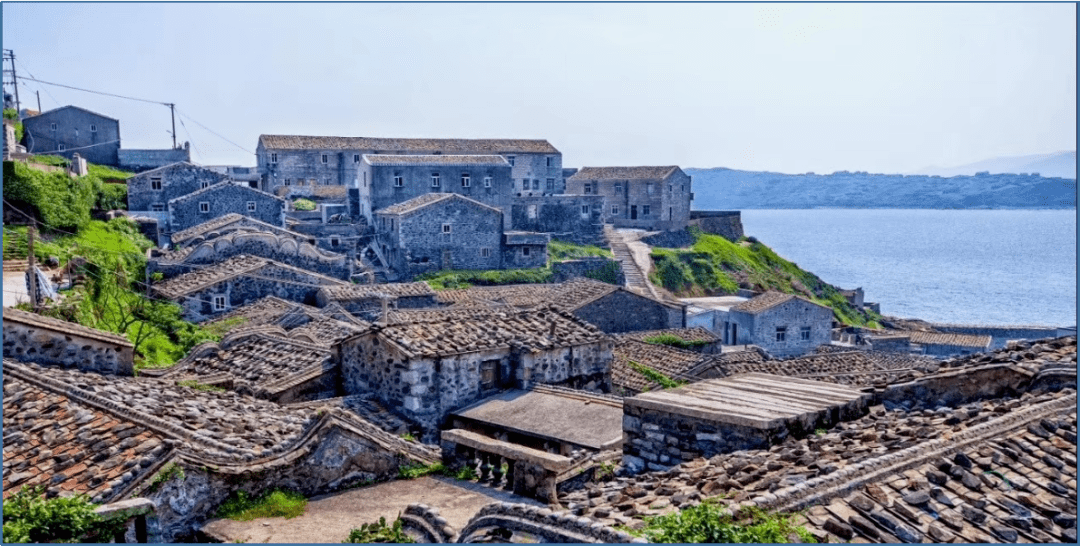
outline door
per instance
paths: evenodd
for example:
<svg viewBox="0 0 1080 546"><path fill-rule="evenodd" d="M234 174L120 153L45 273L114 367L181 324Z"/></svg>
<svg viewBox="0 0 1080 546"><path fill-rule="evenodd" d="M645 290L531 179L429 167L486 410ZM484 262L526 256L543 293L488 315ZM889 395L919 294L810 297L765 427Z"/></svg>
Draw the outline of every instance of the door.
<svg viewBox="0 0 1080 546"><path fill-rule="evenodd" d="M631 205L630 210L631 221L632 220L636 220L637 218L637 205Z"/></svg>
<svg viewBox="0 0 1080 546"><path fill-rule="evenodd" d="M731 345L736 345L738 344L737 337L737 323L733 323L732 326L732 340Z"/></svg>
<svg viewBox="0 0 1080 546"><path fill-rule="evenodd" d="M441 269L452 269L452 250L442 250L442 262Z"/></svg>

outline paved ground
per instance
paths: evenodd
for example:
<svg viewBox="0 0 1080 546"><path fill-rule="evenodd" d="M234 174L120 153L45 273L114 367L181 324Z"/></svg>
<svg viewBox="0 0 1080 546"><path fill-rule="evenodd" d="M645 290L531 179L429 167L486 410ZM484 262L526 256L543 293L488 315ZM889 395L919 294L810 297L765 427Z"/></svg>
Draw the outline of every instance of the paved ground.
<svg viewBox="0 0 1080 546"><path fill-rule="evenodd" d="M18 303L23 302L29 302L29 297L26 286L25 272L21 271L3 271L3 307L12 307Z"/></svg>
<svg viewBox="0 0 1080 546"><path fill-rule="evenodd" d="M208 522L203 531L225 542L243 541L250 543L339 543L347 537L350 530L364 523L375 522L381 516L392 522L410 503L423 503L438 509L456 531L460 531L472 516L483 506L499 501L542 505L535 501L473 483L441 477L425 477L412 480L398 480L314 498L309 501L304 515L293 519L267 518L244 522L220 519Z"/></svg>

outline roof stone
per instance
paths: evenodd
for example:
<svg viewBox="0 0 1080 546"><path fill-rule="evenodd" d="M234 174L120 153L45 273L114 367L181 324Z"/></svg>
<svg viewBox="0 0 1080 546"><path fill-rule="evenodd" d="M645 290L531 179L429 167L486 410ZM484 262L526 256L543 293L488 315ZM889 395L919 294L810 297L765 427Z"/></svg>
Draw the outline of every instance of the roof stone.
<svg viewBox="0 0 1080 546"><path fill-rule="evenodd" d="M471 204L502 214L501 210L465 196L459 194L449 193L427 193L413 198L406 201L389 206L374 212L377 214L391 214L400 215L409 213L434 204L453 199L463 200Z"/></svg>
<svg viewBox="0 0 1080 546"><path fill-rule="evenodd" d="M569 180L618 180L622 179L631 180L663 180L680 168L676 166L639 166L637 167L583 167L574 174Z"/></svg>
<svg viewBox="0 0 1080 546"><path fill-rule="evenodd" d="M541 153L556 154L560 152L546 140L510 139L450 139L388 138L315 136L281 135L260 135L259 142L265 149L290 149L305 150L332 149L366 151L423 153L440 152L446 154L490 154L513 153Z"/></svg>
<svg viewBox="0 0 1080 546"><path fill-rule="evenodd" d="M450 166L461 165L474 166L496 166L511 167L506 159L499 155L399 155L377 154L365 154L363 157L364 161L373 166Z"/></svg>
<svg viewBox="0 0 1080 546"><path fill-rule="evenodd" d="M5 308L3 312L3 321L11 321L42 328L112 343L126 347L133 347L132 343L125 337L117 334L80 325L75 323L24 311L12 308Z"/></svg>

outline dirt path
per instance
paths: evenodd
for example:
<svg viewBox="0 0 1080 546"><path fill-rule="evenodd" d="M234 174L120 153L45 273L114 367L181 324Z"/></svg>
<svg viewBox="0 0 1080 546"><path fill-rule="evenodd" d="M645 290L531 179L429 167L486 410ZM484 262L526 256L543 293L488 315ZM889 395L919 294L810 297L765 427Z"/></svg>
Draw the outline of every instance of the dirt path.
<svg viewBox="0 0 1080 546"><path fill-rule="evenodd" d="M243 541L250 543L339 543L346 538L352 528L386 517L388 522L392 521L411 503L422 503L438 509L456 531L460 531L468 521L481 507L494 502L510 502L542 505L535 501L473 483L441 477L425 477L412 480L398 480L313 498L309 501L304 515L293 519L266 518L243 522L221 519L209 521L204 528L205 532L225 542Z"/></svg>

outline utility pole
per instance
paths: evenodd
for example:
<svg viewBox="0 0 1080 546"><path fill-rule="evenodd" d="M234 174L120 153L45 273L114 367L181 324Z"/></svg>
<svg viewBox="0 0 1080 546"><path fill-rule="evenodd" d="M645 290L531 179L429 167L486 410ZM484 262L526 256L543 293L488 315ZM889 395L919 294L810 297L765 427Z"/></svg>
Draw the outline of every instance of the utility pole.
<svg viewBox="0 0 1080 546"><path fill-rule="evenodd" d="M176 138L175 123L175 103L167 103L170 108L172 120L172 131L173 145L173 149L177 148Z"/></svg>
<svg viewBox="0 0 1080 546"><path fill-rule="evenodd" d="M42 111L41 107L40 98L40 91L35 91L37 99L38 112L40 113Z"/></svg>
<svg viewBox="0 0 1080 546"><path fill-rule="evenodd" d="M38 312L38 301L37 297L38 291L37 281L38 281L35 269L35 264L34 243L36 227L36 221L32 220L27 230L28 238L28 263L27 274L29 281L29 289L32 308L34 312Z"/></svg>
<svg viewBox="0 0 1080 546"><path fill-rule="evenodd" d="M21 113L21 104L19 98L17 78L15 67L15 56L13 50L4 50L4 60L9 60L11 63L11 67L12 83L14 87L14 91L16 103L16 111Z"/></svg>

